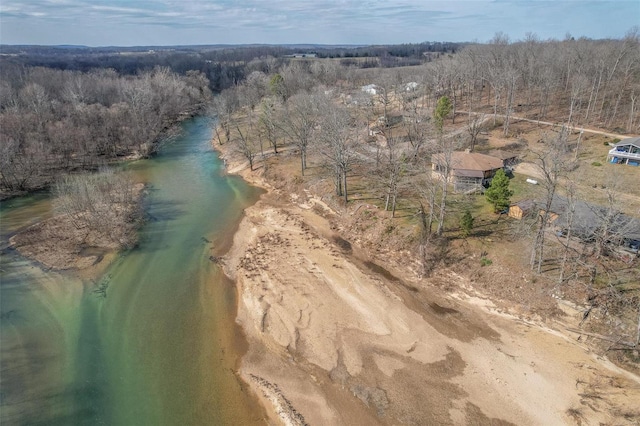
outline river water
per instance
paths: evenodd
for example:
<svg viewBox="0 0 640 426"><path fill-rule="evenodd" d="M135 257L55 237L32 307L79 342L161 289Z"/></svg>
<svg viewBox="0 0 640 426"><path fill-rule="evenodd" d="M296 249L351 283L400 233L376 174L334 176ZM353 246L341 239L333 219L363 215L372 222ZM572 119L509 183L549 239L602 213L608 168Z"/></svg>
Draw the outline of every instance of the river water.
<svg viewBox="0 0 640 426"><path fill-rule="evenodd" d="M234 372L246 344L235 321L236 290L209 257L226 249L241 217L243 208L255 202L259 193L239 178L224 175L222 163L210 146L211 124L206 118L196 118L183 123L183 133L165 146L156 158L133 163L127 167L141 180L151 185L146 205L150 220L142 229L139 247L118 257L97 280L83 279L76 274L44 271L5 246L8 236L16 230L50 214L50 204L46 194L5 202L0 213L3 249L0 255L0 425L146 425L261 424L264 416L256 401L248 395ZM97 283L107 286L106 298L95 293Z"/></svg>

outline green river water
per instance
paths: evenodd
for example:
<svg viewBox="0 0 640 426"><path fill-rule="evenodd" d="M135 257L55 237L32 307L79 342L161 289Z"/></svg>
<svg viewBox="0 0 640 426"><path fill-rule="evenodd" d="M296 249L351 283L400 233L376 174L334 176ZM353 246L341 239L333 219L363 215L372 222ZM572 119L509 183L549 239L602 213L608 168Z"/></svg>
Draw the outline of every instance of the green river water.
<svg viewBox="0 0 640 426"><path fill-rule="evenodd" d="M0 255L0 425L188 425L221 424L238 425L262 423L263 415L255 400L248 396L233 371L246 344L235 321L236 289L222 274L217 265L209 260L211 249L222 250L227 247L245 207L256 201L259 192L238 178L224 175L222 163L210 146L211 124L206 118L196 118L183 123L183 134L165 146L157 157L127 166L139 179L151 185L146 205L150 220L142 229L139 247L120 256L108 267L99 282L108 282L107 298L94 294L95 282L79 279L71 273L45 272L7 247L7 238L13 232L51 214L48 197L43 194L5 202L0 213L3 249Z"/></svg>

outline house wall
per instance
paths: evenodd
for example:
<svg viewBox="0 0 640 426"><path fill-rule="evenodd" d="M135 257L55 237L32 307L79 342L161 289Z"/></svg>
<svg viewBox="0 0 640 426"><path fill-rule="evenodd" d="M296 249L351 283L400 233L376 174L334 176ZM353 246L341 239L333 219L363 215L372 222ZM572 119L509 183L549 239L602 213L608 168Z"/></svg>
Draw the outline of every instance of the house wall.
<svg viewBox="0 0 640 426"><path fill-rule="evenodd" d="M456 177L454 183L454 191L457 193L463 193L476 190L480 190L482 187L482 178L464 177Z"/></svg>

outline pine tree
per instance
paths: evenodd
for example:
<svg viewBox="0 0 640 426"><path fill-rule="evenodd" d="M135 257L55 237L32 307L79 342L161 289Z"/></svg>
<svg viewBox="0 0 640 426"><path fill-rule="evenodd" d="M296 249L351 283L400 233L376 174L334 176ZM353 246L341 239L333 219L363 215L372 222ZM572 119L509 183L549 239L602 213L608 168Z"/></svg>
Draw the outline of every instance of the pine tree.
<svg viewBox="0 0 640 426"><path fill-rule="evenodd" d="M438 99L436 107L434 113L434 121L437 129L442 133L444 122L444 120L447 115L449 115L452 109L451 103L448 97L444 96Z"/></svg>
<svg viewBox="0 0 640 426"><path fill-rule="evenodd" d="M510 204L510 198L514 193L509 188L509 179L502 169L497 172L492 180L490 187L486 190L485 194L488 202L492 204L496 213L504 210L508 208Z"/></svg>
<svg viewBox="0 0 640 426"><path fill-rule="evenodd" d="M460 224L463 238L467 238L469 236L473 227L474 219L469 209L465 209L465 210L460 220Z"/></svg>

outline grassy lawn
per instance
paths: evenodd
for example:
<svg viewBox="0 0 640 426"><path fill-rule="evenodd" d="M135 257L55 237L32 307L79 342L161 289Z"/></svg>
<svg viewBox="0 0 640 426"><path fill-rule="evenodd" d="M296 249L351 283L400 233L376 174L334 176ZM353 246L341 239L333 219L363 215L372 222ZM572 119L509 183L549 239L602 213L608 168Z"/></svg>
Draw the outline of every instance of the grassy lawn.
<svg viewBox="0 0 640 426"><path fill-rule="evenodd" d="M512 179L510 179L510 188L514 193L511 198L512 202L517 202L528 199L536 199L542 197L544 193L544 188L540 185L534 185L526 182L527 176L522 174L514 173Z"/></svg>

